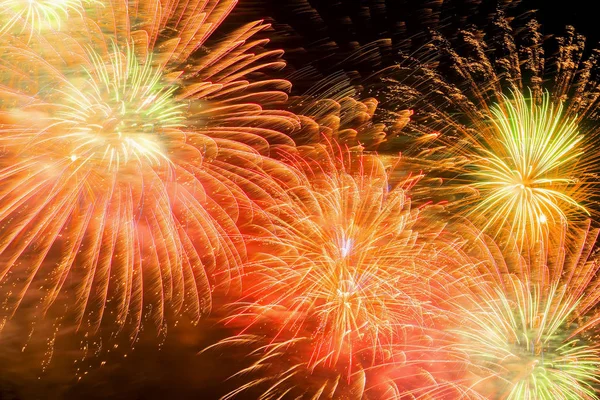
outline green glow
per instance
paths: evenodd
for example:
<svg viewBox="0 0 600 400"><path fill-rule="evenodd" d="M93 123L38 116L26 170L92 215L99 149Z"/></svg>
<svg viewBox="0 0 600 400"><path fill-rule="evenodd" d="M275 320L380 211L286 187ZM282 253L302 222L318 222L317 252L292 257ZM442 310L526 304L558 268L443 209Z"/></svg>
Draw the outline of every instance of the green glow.
<svg viewBox="0 0 600 400"><path fill-rule="evenodd" d="M538 286L514 279L511 287L504 289L499 288L484 295L483 301L476 306L476 310L469 312L468 323L458 332L463 341L461 347L473 364L485 368L489 375L482 379L484 385L491 387L489 380L497 380L498 398L514 400L597 399L592 383L596 383L600 364L600 354L596 347L586 345L582 339L569 337L579 301L568 295L566 287L559 287L555 284L543 290Z"/></svg>
<svg viewBox="0 0 600 400"><path fill-rule="evenodd" d="M15 28L21 32L27 31L31 34L33 32L40 32L44 29L49 28L55 30L60 30L61 26L72 12L82 16L84 4L96 3L96 0L0 0L0 35Z"/></svg>

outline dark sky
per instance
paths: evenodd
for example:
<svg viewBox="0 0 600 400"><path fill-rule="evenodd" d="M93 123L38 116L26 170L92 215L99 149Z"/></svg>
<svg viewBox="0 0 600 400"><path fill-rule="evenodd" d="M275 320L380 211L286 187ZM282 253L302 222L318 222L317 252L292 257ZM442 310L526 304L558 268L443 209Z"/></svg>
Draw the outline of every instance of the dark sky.
<svg viewBox="0 0 600 400"><path fill-rule="evenodd" d="M215 338L222 334L209 323L194 328L185 324L168 332L167 338L163 341L148 333L128 358L117 355L108 357L109 362L103 368L87 367L88 373L77 383L74 365L67 350L62 354L55 354L49 369L55 368L54 372L43 372L39 354L35 354L35 349L21 352L12 340L0 340L0 359L0 400L61 399L164 399L214 399L224 386L220 382L235 363L235 356L218 356L197 356L198 352ZM523 0L523 8L538 9L538 16L546 32L561 32L566 24L574 25L578 31L588 37L589 44L600 41L600 21L593 7L594 2L589 0L550 1L546 0ZM29 331L15 333L19 337L25 337Z"/></svg>
<svg viewBox="0 0 600 400"><path fill-rule="evenodd" d="M548 0L524 0L523 5L528 8L537 9L540 20L549 32L556 32L562 30L564 26L568 24L576 27L578 31L586 36L589 40L589 44L600 42L600 30L598 24L597 14L594 10L594 0L546 1Z"/></svg>

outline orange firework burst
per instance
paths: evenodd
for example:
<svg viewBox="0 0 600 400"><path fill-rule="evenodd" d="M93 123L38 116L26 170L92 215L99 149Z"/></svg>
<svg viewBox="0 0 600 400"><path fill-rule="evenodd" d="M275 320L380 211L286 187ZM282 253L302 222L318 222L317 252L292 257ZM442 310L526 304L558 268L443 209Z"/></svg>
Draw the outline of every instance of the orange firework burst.
<svg viewBox="0 0 600 400"><path fill-rule="evenodd" d="M245 248L237 227L250 220L257 204L267 204L278 189L265 176L262 166L276 163L266 157L272 145L294 145L283 132L297 124L292 114L264 109L285 99L286 80L251 80L267 69L281 67L280 51L261 51L263 42L250 38L266 27L259 22L248 24L212 42L210 38L234 5L234 1L221 1L108 3L86 8L87 18L69 25L68 33L55 31L33 36L25 43L17 37L4 36L0 57L2 109L0 131L0 281L9 301L4 308L14 312L31 288L40 289L45 310L56 300L66 285L74 285L67 301L76 308L77 321L81 322L87 314L91 327L98 327L108 302L119 326L129 318L139 328L144 306L150 306L151 314L160 323L167 306L188 312L196 318L210 307L211 274L216 267L229 283L234 282L238 265L245 258Z"/></svg>
<svg viewBox="0 0 600 400"><path fill-rule="evenodd" d="M290 162L299 172L299 182L285 184L290 194L289 203L270 208L272 226L267 233L256 239L254 260L244 267L244 297L234 304L234 315L226 319L230 325L241 326L239 334L218 344L255 343L258 336L267 332L267 343L253 354L262 353L259 361L244 371L261 370L271 377L265 379L273 384L262 393L263 398L289 391L316 398L353 391L353 398L360 398L366 386L365 371L375 365L391 363L396 345L421 336L424 328L433 325L447 296L443 294L445 282L452 282L465 266L459 245L443 231L444 225L430 219L423 222L418 210L411 209L407 193L420 177L409 176L396 183L391 182L389 172L377 157L338 149L334 146L314 147L302 157L290 156ZM267 384L263 378L241 386L240 392ZM296 385L299 378L313 374L314 381ZM281 369L283 360L290 353L292 366Z"/></svg>

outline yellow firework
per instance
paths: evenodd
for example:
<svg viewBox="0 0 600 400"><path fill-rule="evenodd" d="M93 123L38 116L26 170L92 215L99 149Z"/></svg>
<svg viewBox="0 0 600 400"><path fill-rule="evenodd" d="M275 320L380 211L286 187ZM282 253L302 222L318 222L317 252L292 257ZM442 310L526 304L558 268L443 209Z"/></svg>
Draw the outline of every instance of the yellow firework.
<svg viewBox="0 0 600 400"><path fill-rule="evenodd" d="M526 236L531 240L538 238L551 227L568 223L571 212L590 214L578 201L581 194L576 192L580 185L577 167L584 150L576 118L564 116L562 104L552 104L548 92L544 93L541 104L535 104L528 100L520 93L514 91L512 98L504 97L502 102L491 108L491 128L481 132L477 139L475 160L466 167L473 172L467 174L479 195L469 212L487 220L487 227L498 230L507 222L522 241Z"/></svg>
<svg viewBox="0 0 600 400"><path fill-rule="evenodd" d="M380 119L387 120L395 110L409 108L415 111L403 130L406 134L380 146L378 150L399 150L406 156L416 154L427 176L440 180L421 192L435 201L446 201L455 208L456 213L467 217L492 234L508 233L519 238L521 249L534 245L546 235L560 230L563 224L577 223L594 213L596 197L591 188L597 184L597 153L593 148L598 122L597 113L600 97L595 89L598 85L596 73L597 58L594 51L587 51L584 38L569 26L564 33L547 40L535 18L523 21L510 15L510 7L501 7L491 14L488 24L439 28L442 33L433 29L425 46L420 40L407 42L407 50L399 53L392 64L369 77L364 83L368 95L379 99ZM381 40L363 48L377 54ZM439 3L440 9L445 9L445 3Z"/></svg>

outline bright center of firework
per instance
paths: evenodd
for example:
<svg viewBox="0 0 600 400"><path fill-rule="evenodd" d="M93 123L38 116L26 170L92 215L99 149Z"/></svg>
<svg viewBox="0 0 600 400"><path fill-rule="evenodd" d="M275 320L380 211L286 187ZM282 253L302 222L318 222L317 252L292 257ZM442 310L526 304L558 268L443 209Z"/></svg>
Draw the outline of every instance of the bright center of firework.
<svg viewBox="0 0 600 400"><path fill-rule="evenodd" d="M95 52L89 52L92 68L84 70L87 78L83 84L75 81L69 84L64 107L58 112L58 124L68 127L69 135L75 139L75 151L71 156L71 160L85 159L103 163L112 170L131 161L155 164L168 160L166 149L162 146L164 136L180 128L184 117L181 105L173 97L176 87L162 84L162 72L160 67L154 67L151 55L140 61L134 52L133 47L128 47L124 54L115 48L108 61Z"/></svg>
<svg viewBox="0 0 600 400"><path fill-rule="evenodd" d="M347 279L345 280L340 281L339 286L337 290L337 294L342 300L343 301L347 301L355 292L356 294L357 288L356 284L353 280Z"/></svg>
<svg viewBox="0 0 600 400"><path fill-rule="evenodd" d="M533 185L532 185L531 181L527 180L521 180L520 178L516 178L516 182L513 187L514 187L516 191L516 195L523 198L523 200L528 200L533 193L534 189Z"/></svg>
<svg viewBox="0 0 600 400"><path fill-rule="evenodd" d="M553 349L560 349L563 344L558 338L536 338L538 332L532 331L528 334L524 334L522 339L519 339L517 343L513 343L511 351L514 357L507 357L503 365L510 374L510 380L514 382L527 382L528 379L536 379L536 374L542 374L548 369L554 368L554 361L557 356L550 351Z"/></svg>
<svg viewBox="0 0 600 400"><path fill-rule="evenodd" d="M350 253L352 248L352 243L353 243L352 239L342 239L342 242L340 246L340 253L342 258L343 258L347 257Z"/></svg>

